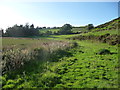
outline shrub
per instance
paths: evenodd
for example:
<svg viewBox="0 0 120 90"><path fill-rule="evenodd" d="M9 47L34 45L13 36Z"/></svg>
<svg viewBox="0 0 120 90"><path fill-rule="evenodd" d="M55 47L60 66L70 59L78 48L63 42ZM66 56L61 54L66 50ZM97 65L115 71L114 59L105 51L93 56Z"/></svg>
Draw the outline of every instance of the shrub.
<svg viewBox="0 0 120 90"><path fill-rule="evenodd" d="M98 51L100 52L96 53L100 55L111 54L110 50L106 49L102 49Z"/></svg>
<svg viewBox="0 0 120 90"><path fill-rule="evenodd" d="M15 49L11 49L9 50L8 50L4 52L3 51L2 63L1 61L2 65L2 68L3 74L7 71L21 67L23 65L24 65L25 60L29 60L30 58L29 52L27 50Z"/></svg>
<svg viewBox="0 0 120 90"><path fill-rule="evenodd" d="M37 48L35 49L34 49L33 53L32 51L33 57L35 60L46 60L48 58L48 54L47 50L46 50L43 48Z"/></svg>
<svg viewBox="0 0 120 90"><path fill-rule="evenodd" d="M78 45L78 43L77 42L73 42L72 45L73 47L77 47Z"/></svg>

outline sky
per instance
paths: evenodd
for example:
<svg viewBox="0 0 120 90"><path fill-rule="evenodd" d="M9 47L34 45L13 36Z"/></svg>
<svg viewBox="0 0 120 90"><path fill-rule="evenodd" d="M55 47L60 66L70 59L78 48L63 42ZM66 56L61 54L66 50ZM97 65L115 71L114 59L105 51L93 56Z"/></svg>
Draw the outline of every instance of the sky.
<svg viewBox="0 0 120 90"><path fill-rule="evenodd" d="M0 28L6 29L7 28L12 26L16 24L20 25L21 24L25 25L26 23L33 24L36 26L40 26L41 27L45 26L47 27L62 26L67 23L72 25L73 26L83 26L88 24L92 24L95 26L96 26L114 19L118 17L118 2L1 2L0 5Z"/></svg>

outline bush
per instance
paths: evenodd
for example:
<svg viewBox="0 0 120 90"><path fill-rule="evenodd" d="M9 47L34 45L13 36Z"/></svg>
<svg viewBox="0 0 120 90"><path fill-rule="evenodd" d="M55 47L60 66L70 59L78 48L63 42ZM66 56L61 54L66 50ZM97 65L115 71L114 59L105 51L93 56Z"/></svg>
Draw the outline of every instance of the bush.
<svg viewBox="0 0 120 90"><path fill-rule="evenodd" d="M71 34L72 33L71 28L72 30L72 26L70 24L66 24L62 26L59 32L61 34Z"/></svg>
<svg viewBox="0 0 120 90"><path fill-rule="evenodd" d="M36 60L46 60L48 57L48 52L43 48L38 48L34 49L35 50L31 53L33 53L33 58Z"/></svg>
<svg viewBox="0 0 120 90"><path fill-rule="evenodd" d="M24 66L24 64L26 60L30 60L30 56L27 50L15 49L12 49L8 50L4 52L3 53L2 62L1 60L2 65L2 69L3 73L2 71L3 75L6 71L8 71L21 67L23 64Z"/></svg>
<svg viewBox="0 0 120 90"><path fill-rule="evenodd" d="M73 47L77 47L78 45L78 43L77 42L73 42L72 45Z"/></svg>
<svg viewBox="0 0 120 90"><path fill-rule="evenodd" d="M100 55L111 54L110 50L106 49L102 49L98 51L100 52L96 53Z"/></svg>

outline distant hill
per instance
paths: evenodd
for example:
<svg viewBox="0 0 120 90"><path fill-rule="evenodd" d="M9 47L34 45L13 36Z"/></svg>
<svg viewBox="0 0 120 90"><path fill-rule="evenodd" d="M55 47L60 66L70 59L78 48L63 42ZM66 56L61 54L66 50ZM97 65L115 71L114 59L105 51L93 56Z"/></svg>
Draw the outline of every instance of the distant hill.
<svg viewBox="0 0 120 90"><path fill-rule="evenodd" d="M97 25L99 26L94 27L94 29L90 30L94 32L95 31L96 32L97 31L110 30L117 30L118 28L119 25L120 27L120 17L115 19L114 19L103 24ZM83 32L83 33L88 31L86 28L86 26L82 26L80 27L73 27L72 31L74 32L78 32L79 31Z"/></svg>
<svg viewBox="0 0 120 90"><path fill-rule="evenodd" d="M75 39L80 40L91 40L103 42L103 43L107 43L111 45L115 45L120 44L120 39L119 41L120 35L118 32L118 30L120 26L120 17L118 18L117 18L108 22L105 23L97 26L93 29L86 33L82 33L76 36L70 38L68 39L77 40Z"/></svg>
<svg viewBox="0 0 120 90"><path fill-rule="evenodd" d="M119 18L117 18L113 20L107 22L103 24L99 25L95 27L93 27L95 28L89 31L88 30L86 27L87 27L87 25L85 26L81 26L77 27L73 26L72 29L73 34L77 34L91 32L95 32L108 30L112 30L110 33L110 34L115 33L117 33L113 31L116 30L118 30L118 24L120 27L120 22L119 24L120 20L120 16ZM60 30L61 27L58 28L60 29L46 29L48 28L44 29L41 29L39 30L41 34L46 34L44 35L49 34L51 34L49 35L56 33ZM100 33L101 33L102 32L100 32ZM111 33L111 32L112 32L112 33Z"/></svg>
<svg viewBox="0 0 120 90"><path fill-rule="evenodd" d="M93 29L96 30L98 31L99 30L107 30L118 29L118 26L120 26L120 17L115 19L100 25L97 26Z"/></svg>

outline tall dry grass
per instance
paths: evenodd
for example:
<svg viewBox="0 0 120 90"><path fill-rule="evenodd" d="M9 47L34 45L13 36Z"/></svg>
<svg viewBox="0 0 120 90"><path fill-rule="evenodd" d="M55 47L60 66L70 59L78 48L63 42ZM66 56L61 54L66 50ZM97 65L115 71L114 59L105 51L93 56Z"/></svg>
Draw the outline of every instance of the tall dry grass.
<svg viewBox="0 0 120 90"><path fill-rule="evenodd" d="M20 68L21 66L25 65L25 63L30 61L33 60L42 60L46 61L49 60L51 54L56 51L59 50L63 50L67 48L70 48L71 46L72 45L68 42L64 41L57 41L53 40L45 41L38 40L35 42L30 44L12 45L5 47L3 47L2 51L3 50L1 63L2 67L2 74L3 74L9 71Z"/></svg>

